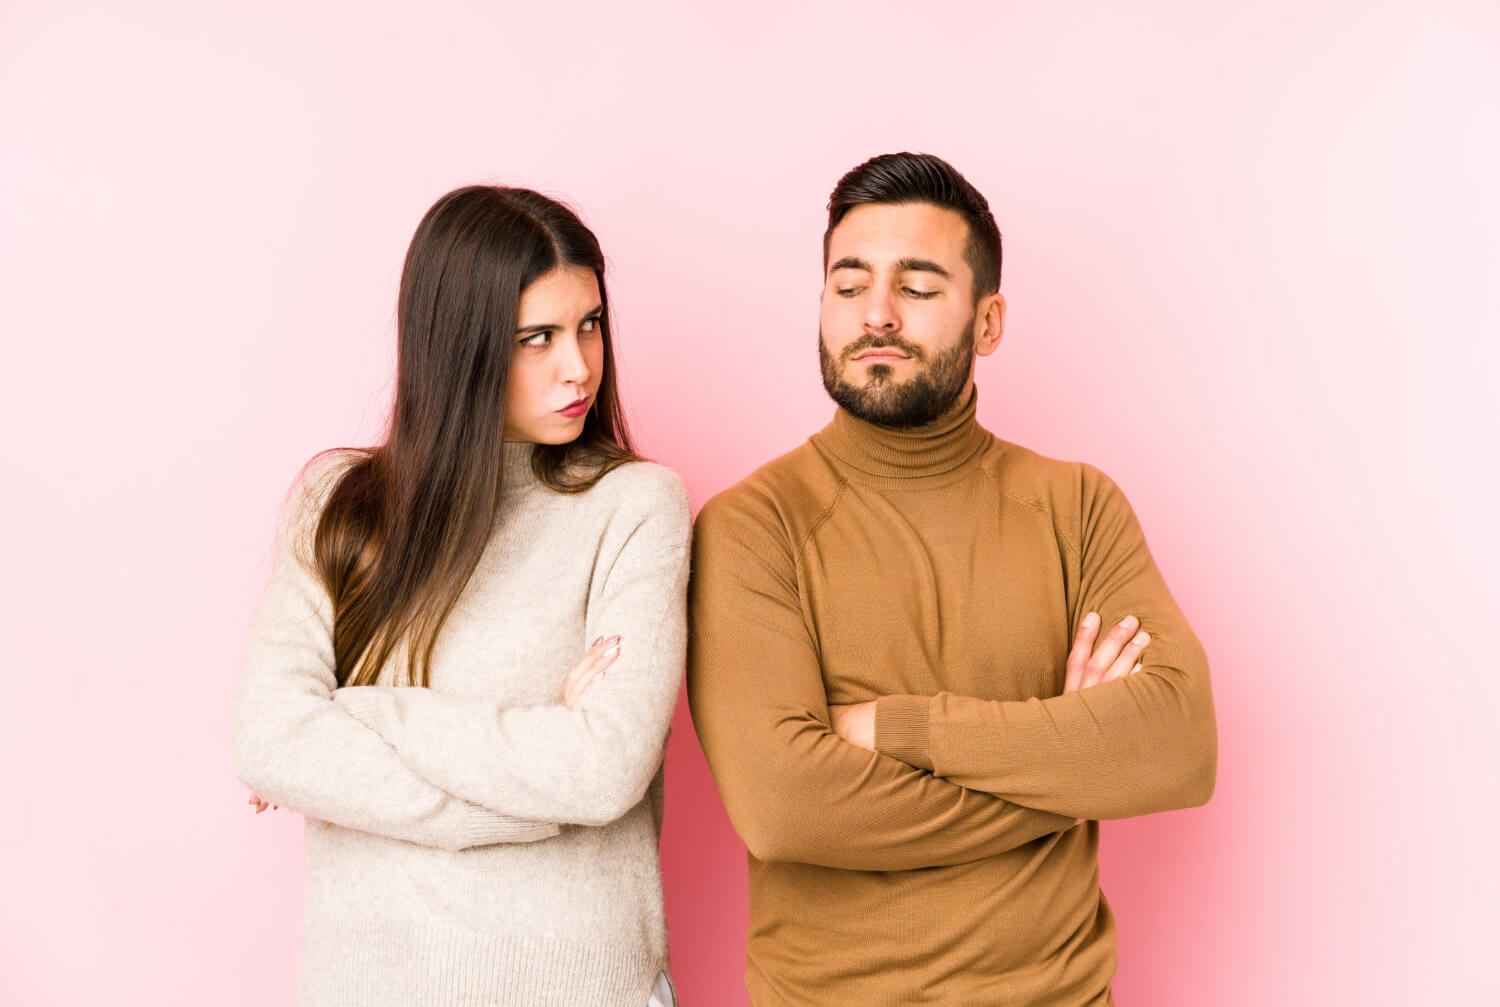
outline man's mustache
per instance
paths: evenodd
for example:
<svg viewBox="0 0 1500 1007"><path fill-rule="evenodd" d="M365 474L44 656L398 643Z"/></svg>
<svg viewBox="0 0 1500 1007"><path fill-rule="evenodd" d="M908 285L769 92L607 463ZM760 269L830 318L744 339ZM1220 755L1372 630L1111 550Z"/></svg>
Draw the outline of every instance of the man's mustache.
<svg viewBox="0 0 1500 1007"><path fill-rule="evenodd" d="M879 335L867 333L841 350L841 360L847 361L857 354L871 349L896 348L916 360L921 361L925 360L925 353L922 348L895 335Z"/></svg>

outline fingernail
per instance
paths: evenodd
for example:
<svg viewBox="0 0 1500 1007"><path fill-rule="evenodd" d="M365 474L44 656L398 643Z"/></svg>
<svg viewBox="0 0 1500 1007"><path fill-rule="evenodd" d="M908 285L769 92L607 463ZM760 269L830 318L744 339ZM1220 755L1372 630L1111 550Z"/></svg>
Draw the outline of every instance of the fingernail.
<svg viewBox="0 0 1500 1007"><path fill-rule="evenodd" d="M619 644L617 644L605 651L605 657L612 657L616 655L620 652L620 648Z"/></svg>
<svg viewBox="0 0 1500 1007"><path fill-rule="evenodd" d="M1083 623L1084 627L1092 629L1098 625L1099 621L1099 615L1095 612L1089 612L1084 618Z"/></svg>
<svg viewBox="0 0 1500 1007"><path fill-rule="evenodd" d="M1138 624L1137 618L1132 615L1129 615L1122 620L1121 625L1131 628L1135 628Z"/></svg>
<svg viewBox="0 0 1500 1007"><path fill-rule="evenodd" d="M1143 631L1135 635L1132 642L1135 644L1143 646L1148 643L1150 638L1148 633Z"/></svg>
<svg viewBox="0 0 1500 1007"><path fill-rule="evenodd" d="M589 646L592 648L598 645L602 641L603 637L599 636L594 639Z"/></svg>
<svg viewBox="0 0 1500 1007"><path fill-rule="evenodd" d="M614 635L610 637L604 642L611 644L618 644L622 639L621 635Z"/></svg>

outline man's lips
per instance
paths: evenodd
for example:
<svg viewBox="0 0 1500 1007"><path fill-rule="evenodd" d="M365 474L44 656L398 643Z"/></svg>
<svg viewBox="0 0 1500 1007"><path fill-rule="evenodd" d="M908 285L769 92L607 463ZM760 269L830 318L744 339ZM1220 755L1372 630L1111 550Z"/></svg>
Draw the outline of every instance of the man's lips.
<svg viewBox="0 0 1500 1007"><path fill-rule="evenodd" d="M863 352L854 357L855 361L872 360L902 360L911 359L907 355L894 350L881 349Z"/></svg>

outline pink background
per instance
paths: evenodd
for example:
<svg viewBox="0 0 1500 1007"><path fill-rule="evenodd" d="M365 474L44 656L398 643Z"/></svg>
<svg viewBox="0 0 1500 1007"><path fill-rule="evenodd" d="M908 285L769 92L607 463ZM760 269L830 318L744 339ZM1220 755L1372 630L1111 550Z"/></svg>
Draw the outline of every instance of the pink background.
<svg viewBox="0 0 1500 1007"><path fill-rule="evenodd" d="M1206 808L1105 825L1104 882L1121 922L1121 1005L1479 1003L1496 934L1495 509L1497 323L1500 17L1492 3L1014 4L709 5L405 3L8 3L0 11L0 289L3 293L4 636L10 670L0 711L0 999L7 1004L288 1004L300 928L301 820L285 811L254 817L230 766L228 701L244 631L265 576L273 517L296 469L313 451L377 436L390 395L395 287L404 247L421 213L444 190L481 179L527 184L571 198L610 253L626 401L647 451L684 474L697 504L827 422L814 356L821 225L827 193L840 173L873 153L910 148L945 155L989 195L1006 238L1007 339L980 367L981 420L1006 439L1105 468L1131 495L1169 580L1212 655L1222 748L1217 796ZM705 768L683 704L672 736L664 859L677 979L691 1007L742 1004L743 855Z"/></svg>

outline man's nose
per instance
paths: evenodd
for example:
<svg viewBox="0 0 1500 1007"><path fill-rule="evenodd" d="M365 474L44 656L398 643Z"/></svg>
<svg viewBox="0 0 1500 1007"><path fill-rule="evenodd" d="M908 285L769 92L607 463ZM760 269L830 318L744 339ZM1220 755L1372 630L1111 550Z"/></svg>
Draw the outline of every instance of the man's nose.
<svg viewBox="0 0 1500 1007"><path fill-rule="evenodd" d="M879 287L870 289L865 299L863 324L867 331L878 332L894 331L900 325L894 301L889 290Z"/></svg>

